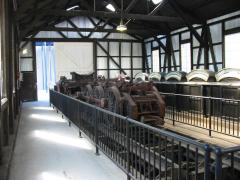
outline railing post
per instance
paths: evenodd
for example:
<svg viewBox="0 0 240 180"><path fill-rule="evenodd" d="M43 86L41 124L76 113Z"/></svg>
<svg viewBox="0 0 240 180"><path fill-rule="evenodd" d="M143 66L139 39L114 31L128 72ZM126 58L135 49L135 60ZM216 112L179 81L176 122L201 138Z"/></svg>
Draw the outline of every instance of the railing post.
<svg viewBox="0 0 240 180"><path fill-rule="evenodd" d="M215 171L215 180L221 180L222 178L222 153L221 148L217 147L215 151L216 155Z"/></svg>
<svg viewBox="0 0 240 180"><path fill-rule="evenodd" d="M205 159L204 157L205 161L205 163L204 170L205 168L204 180L209 180L210 178L210 155L211 149L209 145L207 143L205 146Z"/></svg>
<svg viewBox="0 0 240 180"><path fill-rule="evenodd" d="M178 104L177 99L178 99L177 95L175 95L175 99L173 94L173 99L174 97L175 101L173 105L173 116L172 115L173 119L173 127L175 124L175 110L174 109L177 109L177 102Z"/></svg>
<svg viewBox="0 0 240 180"><path fill-rule="evenodd" d="M98 140L99 140L98 133L98 122L97 109L95 109L94 113L94 117L93 115L95 122L94 128L95 130L95 142L96 150L95 154L98 155L99 155Z"/></svg>
<svg viewBox="0 0 240 180"><path fill-rule="evenodd" d="M126 139L127 143L126 141L127 147L127 180L130 180L131 178L129 174L130 172L130 138L129 134L130 136L129 127L129 123L128 118L127 116L125 120L126 122Z"/></svg>
<svg viewBox="0 0 240 180"><path fill-rule="evenodd" d="M82 138L82 134L81 129L83 127L81 127L83 123L82 122L82 114L80 110L80 107L79 102L77 108L78 114L77 112L79 123L79 137Z"/></svg>
<svg viewBox="0 0 240 180"><path fill-rule="evenodd" d="M212 119L211 120L212 112L212 99L210 96L209 101L209 136L211 136L212 130L211 125L212 127L212 121L211 123Z"/></svg>

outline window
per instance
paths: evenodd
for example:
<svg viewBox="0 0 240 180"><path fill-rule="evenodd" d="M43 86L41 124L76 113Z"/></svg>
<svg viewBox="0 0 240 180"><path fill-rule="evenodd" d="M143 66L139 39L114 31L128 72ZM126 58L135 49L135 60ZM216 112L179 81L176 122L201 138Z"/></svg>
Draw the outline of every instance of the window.
<svg viewBox="0 0 240 180"><path fill-rule="evenodd" d="M152 65L153 69L153 72L159 72L160 67L159 66L159 50L157 49L158 50L153 50L152 53L153 67Z"/></svg>
<svg viewBox="0 0 240 180"><path fill-rule="evenodd" d="M240 68L240 59L239 61L240 53L240 33L233 33L235 34L226 35L225 38L225 68Z"/></svg>
<svg viewBox="0 0 240 180"><path fill-rule="evenodd" d="M20 52L20 56L19 67L21 72L34 71L33 65L34 67L33 60L34 59L33 54L32 43L28 43ZM24 43L23 41L22 44Z"/></svg>
<svg viewBox="0 0 240 180"><path fill-rule="evenodd" d="M181 44L181 62L182 60L181 64L182 62L181 66L181 70L187 72L187 73L191 71L191 47L190 43L183 43L185 44Z"/></svg>

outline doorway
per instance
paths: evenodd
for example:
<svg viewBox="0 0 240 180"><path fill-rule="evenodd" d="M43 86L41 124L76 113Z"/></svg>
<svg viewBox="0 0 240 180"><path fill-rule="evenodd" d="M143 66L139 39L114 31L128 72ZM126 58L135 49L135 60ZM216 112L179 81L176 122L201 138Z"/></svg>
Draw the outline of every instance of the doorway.
<svg viewBox="0 0 240 180"><path fill-rule="evenodd" d="M49 89L53 88L56 82L56 73L55 56L54 43L50 42L36 42L35 46L36 50L36 56L37 76L37 91L38 101L48 101L49 99Z"/></svg>

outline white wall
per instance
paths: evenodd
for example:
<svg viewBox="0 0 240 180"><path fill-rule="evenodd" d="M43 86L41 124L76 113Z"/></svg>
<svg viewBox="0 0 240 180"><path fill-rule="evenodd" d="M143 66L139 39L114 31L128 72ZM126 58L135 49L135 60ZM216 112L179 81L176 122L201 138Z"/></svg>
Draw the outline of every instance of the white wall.
<svg viewBox="0 0 240 180"><path fill-rule="evenodd" d="M91 73L94 71L93 62L93 43L77 42L56 42L58 43L54 43L56 58L56 79L59 80L61 75L62 76L66 76L67 78L71 78L70 72L76 72L80 74L84 74Z"/></svg>

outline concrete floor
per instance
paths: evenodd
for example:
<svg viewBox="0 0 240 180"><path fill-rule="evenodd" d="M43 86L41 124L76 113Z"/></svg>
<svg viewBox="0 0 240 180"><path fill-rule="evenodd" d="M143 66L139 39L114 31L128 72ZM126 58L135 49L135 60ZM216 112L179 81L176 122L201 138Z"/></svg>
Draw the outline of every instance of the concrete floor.
<svg viewBox="0 0 240 180"><path fill-rule="evenodd" d="M94 147L84 138L78 138L78 130L74 127L69 127L67 121L61 118L61 115L56 113L56 111L49 107L48 102L32 102L30 103L24 103L23 106L17 139L12 161L9 180L109 180L121 180L126 179L126 175L106 157L101 152L99 157L95 155Z"/></svg>

